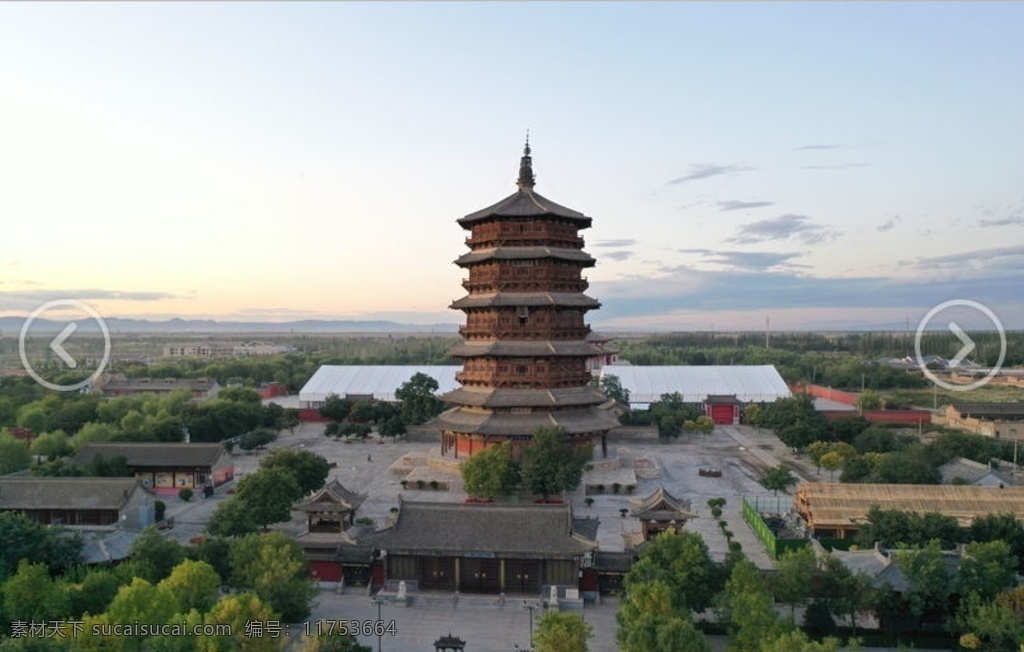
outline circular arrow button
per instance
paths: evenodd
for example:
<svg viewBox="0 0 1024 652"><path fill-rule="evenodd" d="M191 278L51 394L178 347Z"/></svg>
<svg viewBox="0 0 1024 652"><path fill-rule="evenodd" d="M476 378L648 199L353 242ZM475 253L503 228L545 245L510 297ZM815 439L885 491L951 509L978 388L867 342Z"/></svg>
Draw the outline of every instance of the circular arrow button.
<svg viewBox="0 0 1024 652"><path fill-rule="evenodd" d="M100 315L91 306L76 300L65 299L47 302L32 312L23 324L19 337L19 353L23 367L36 382L45 387L57 391L75 391L90 385L104 370L108 364L111 352L111 340L108 327ZM82 363L65 348L65 343L80 331L78 321L69 321L65 316L69 310L84 313L79 319L83 317L96 323L103 338L103 352L98 365L88 378L72 384L59 384L46 379L31 364L27 349L27 339L40 316L49 311L61 315L50 320L68 321L57 335L49 341L49 350L70 370L78 369ZM43 330L37 326L37 331Z"/></svg>
<svg viewBox="0 0 1024 652"><path fill-rule="evenodd" d="M945 301L931 309L919 323L915 337L915 347L916 361L924 376L937 385L947 390L961 392L980 388L989 382L1000 370L1005 359L1007 348L1007 341L1004 328L998 317L986 306L976 301L963 299ZM1000 339L1000 353L996 363L984 377L969 384L953 384L938 378L927 365L922 354L922 336L930 322L942 312L954 308L965 308L981 314L995 327ZM962 346L955 356L948 361L948 368L955 370L977 347L972 338L954 321L950 320L946 327L961 342Z"/></svg>

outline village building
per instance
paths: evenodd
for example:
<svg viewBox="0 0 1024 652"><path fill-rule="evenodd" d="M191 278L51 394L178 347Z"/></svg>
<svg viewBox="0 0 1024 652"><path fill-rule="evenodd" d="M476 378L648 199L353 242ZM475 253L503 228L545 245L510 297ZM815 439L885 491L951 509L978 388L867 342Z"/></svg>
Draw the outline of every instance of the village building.
<svg viewBox="0 0 1024 652"><path fill-rule="evenodd" d="M540 595L552 586L578 593L584 569L590 567L597 544L594 538L596 519L574 519L569 504L487 504L402 501L395 524L363 540L375 547L385 560L385 572L388 582L405 581L411 590L495 594Z"/></svg>
<svg viewBox="0 0 1024 652"><path fill-rule="evenodd" d="M587 445L599 439L606 454L606 432L618 424L616 417L607 410L605 394L589 386L592 377L587 363L598 356L605 360L609 352L588 339L591 333L585 314L601 306L598 301L584 294L589 284L581 273L596 262L585 250L579 231L591 227L592 218L537 194L529 144L521 157L517 191L493 205L460 218L458 224L471 233L465 242L471 250L454 262L468 273L462 284L468 294L449 306L466 314L465 324L459 330L465 341L450 352L464 364L456 379L462 386L444 395L444 401L455 406L438 416L434 423L441 431L441 454L465 457L492 445L510 442L512 456L518 459L538 428L560 428L574 444Z"/></svg>
<svg viewBox="0 0 1024 652"><path fill-rule="evenodd" d="M851 539L866 521L869 510L876 506L883 510L896 510L923 514L932 512L954 517L961 527L969 527L976 518L989 514L1011 513L1019 520L1024 520L1024 487L1020 486L927 485L855 484L827 483L804 483L797 488L794 498L796 509L817 538Z"/></svg>
<svg viewBox="0 0 1024 652"><path fill-rule="evenodd" d="M1017 483L1011 473L996 469L989 465L964 458L957 458L939 467L942 484L965 484L995 487L1012 485Z"/></svg>
<svg viewBox="0 0 1024 652"><path fill-rule="evenodd" d="M143 485L159 495L174 495L184 488L199 490L205 487L218 487L234 478L234 462L221 443L102 442L86 443L72 461L80 467L100 456L107 460L123 457L129 470Z"/></svg>
<svg viewBox="0 0 1024 652"><path fill-rule="evenodd" d="M21 512L32 520L45 525L57 525L73 528L119 528L124 530L135 531L153 523L154 495L143 488L141 482L134 478L50 477L5 476L0 478L0 512Z"/></svg>
<svg viewBox="0 0 1024 652"><path fill-rule="evenodd" d="M1024 402L1010 402L1008 403L959 403L946 406L944 414L946 426L985 436L1017 440L1024 437Z"/></svg>
<svg viewBox="0 0 1024 652"><path fill-rule="evenodd" d="M100 391L107 398L130 395L148 395L166 396L177 390L186 389L194 399L206 399L215 397L222 387L215 380L208 378L129 378L103 377L94 385L94 389Z"/></svg>

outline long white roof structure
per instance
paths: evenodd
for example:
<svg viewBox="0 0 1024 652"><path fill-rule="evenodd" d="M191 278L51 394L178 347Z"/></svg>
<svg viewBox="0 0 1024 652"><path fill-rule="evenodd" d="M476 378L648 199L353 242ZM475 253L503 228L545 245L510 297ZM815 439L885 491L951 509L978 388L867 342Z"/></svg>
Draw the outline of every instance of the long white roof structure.
<svg viewBox="0 0 1024 652"><path fill-rule="evenodd" d="M657 366L605 365L600 374L617 376L622 386L630 392L631 407L646 408L648 404L659 400L662 394L678 392L686 403L700 403L710 395L735 395L741 402L769 402L792 395L774 366ZM454 377L463 367L457 365L441 366L355 365L322 365L299 392L299 404L305 408L321 404L330 395L371 395L380 401L397 401L393 393L419 371L439 382L438 395L460 388Z"/></svg>
<svg viewBox="0 0 1024 652"><path fill-rule="evenodd" d="M661 395L679 392L684 403L700 403L710 395L735 395L740 402L770 402L791 396L791 392L773 365L698 366L663 366L605 365L600 372L602 376L617 376L623 388L629 390L631 407L644 408L650 403L658 401Z"/></svg>
<svg viewBox="0 0 1024 652"><path fill-rule="evenodd" d="M438 395L459 388L454 375L462 369L460 365L440 366L419 365L415 366L385 365L322 365L300 391L299 397L300 405L309 406L322 403L329 395L333 394L343 398L347 395L372 395L376 400L392 402L396 401L395 392L400 386L408 381L417 373L423 373L435 379L439 385Z"/></svg>

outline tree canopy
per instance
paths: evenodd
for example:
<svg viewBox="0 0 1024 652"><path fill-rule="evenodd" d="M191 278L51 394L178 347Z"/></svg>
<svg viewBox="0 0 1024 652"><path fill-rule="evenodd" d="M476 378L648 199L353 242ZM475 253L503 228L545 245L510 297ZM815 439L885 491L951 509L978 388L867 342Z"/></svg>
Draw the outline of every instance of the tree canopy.
<svg viewBox="0 0 1024 652"><path fill-rule="evenodd" d="M555 428L540 428L533 432L533 441L524 448L521 472L523 484L535 494L541 495L545 501L552 495L577 488L581 482L584 469L592 456L591 447L578 447L571 444L563 430Z"/></svg>

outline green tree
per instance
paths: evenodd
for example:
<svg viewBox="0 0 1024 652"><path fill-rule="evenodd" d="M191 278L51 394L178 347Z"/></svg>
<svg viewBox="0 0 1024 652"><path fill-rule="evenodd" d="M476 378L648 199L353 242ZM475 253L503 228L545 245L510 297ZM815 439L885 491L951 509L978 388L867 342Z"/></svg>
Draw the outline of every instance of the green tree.
<svg viewBox="0 0 1024 652"><path fill-rule="evenodd" d="M1024 640L1024 623L1006 600L987 600L976 594L970 594L962 601L957 614L956 623L960 630L974 636L977 641L977 645L968 649L982 649L986 650L1012 652L1020 642Z"/></svg>
<svg viewBox="0 0 1024 652"><path fill-rule="evenodd" d="M229 555L232 569L231 584L237 588L252 591L287 622L299 622L309 615L311 601L317 591L309 576L304 553L293 540L279 531L245 536L232 542Z"/></svg>
<svg viewBox="0 0 1024 652"><path fill-rule="evenodd" d="M90 570L80 583L68 587L69 608L67 615L75 619L79 619L85 614L101 614L107 609L121 585L121 581L113 573L106 569L99 568Z"/></svg>
<svg viewBox="0 0 1024 652"><path fill-rule="evenodd" d="M239 499L237 495L222 502L216 507L206 525L207 531L215 537L239 537L254 533L260 528L256 520L254 514L245 501Z"/></svg>
<svg viewBox="0 0 1024 652"><path fill-rule="evenodd" d="M130 550L130 557L139 564L139 576L152 583L158 582L171 574L172 570L184 560L185 554L184 548L177 540L163 534L153 526L148 526L133 541Z"/></svg>
<svg viewBox="0 0 1024 652"><path fill-rule="evenodd" d="M1010 545L1004 541L995 540L988 542L973 542L966 545L957 576L959 581L959 595L975 594L986 600L991 600L999 593L1016 585L1016 571L1017 561L1010 553Z"/></svg>
<svg viewBox="0 0 1024 652"><path fill-rule="evenodd" d="M857 614L863 611L872 604L873 592L873 586L871 578L861 571L855 573L848 568L837 558L830 555L824 558L821 593L827 602L831 613L838 617L848 617L852 628L855 634L857 626Z"/></svg>
<svg viewBox="0 0 1024 652"><path fill-rule="evenodd" d="M840 640L830 637L820 641L812 641L803 631L795 630L780 635L763 643L760 652L840 652Z"/></svg>
<svg viewBox="0 0 1024 652"><path fill-rule="evenodd" d="M834 478L834 472L842 467L844 463L844 459L837 451L831 451L822 455L820 462L822 467L829 471L830 475L830 483Z"/></svg>
<svg viewBox="0 0 1024 652"><path fill-rule="evenodd" d="M237 650L248 652L278 652L285 641L270 636L254 637L247 636L247 624L257 622L263 623L280 619L281 615L274 612L273 608L253 593L245 592L222 597L205 616L204 625L228 625L230 634L207 636L197 639L198 646L195 652L233 652Z"/></svg>
<svg viewBox="0 0 1024 652"><path fill-rule="evenodd" d="M159 586L167 588L176 599L177 603L182 610L187 611L193 609L203 612L207 612L217 599L221 583L221 579L211 565L205 562L186 559L178 564L165 579L161 580Z"/></svg>
<svg viewBox="0 0 1024 652"><path fill-rule="evenodd" d="M693 623L677 609L673 607L672 598L673 589L662 580L635 584L624 600L617 616L618 627L616 636L620 652L647 652L651 650L662 652L710 652L710 647L704 635L694 627Z"/></svg>
<svg viewBox="0 0 1024 652"><path fill-rule="evenodd" d="M786 491L791 487L797 484L798 480L792 473L786 464L780 464L767 470L758 482L765 488L773 491L776 496L780 489Z"/></svg>
<svg viewBox="0 0 1024 652"><path fill-rule="evenodd" d="M22 513L0 512L0 580L6 579L10 575L14 573L21 560L46 564L51 574L59 574L80 561L82 538L76 533L71 533L62 528L42 525L30 519Z"/></svg>
<svg viewBox="0 0 1024 652"><path fill-rule="evenodd" d="M70 439L66 433L62 430L57 430L39 435L31 442L30 451L34 455L50 458L54 458L68 456L73 453L70 443Z"/></svg>
<svg viewBox="0 0 1024 652"><path fill-rule="evenodd" d="M490 499L510 494L518 484L518 466L510 457L510 446L507 441L499 445L491 446L475 454L461 464L460 469L466 493L475 498Z"/></svg>
<svg viewBox="0 0 1024 652"><path fill-rule="evenodd" d="M974 519L969 529L969 541L983 542L1000 540L1005 542L1010 546L1012 554L1017 561L1018 570L1024 568L1024 527L1012 513L999 513L995 514L987 514Z"/></svg>
<svg viewBox="0 0 1024 652"><path fill-rule="evenodd" d="M434 378L422 373L416 373L395 391L395 397L401 402L401 415L407 424L419 424L436 415L443 409L443 403L435 394L439 388L439 384Z"/></svg>
<svg viewBox="0 0 1024 652"><path fill-rule="evenodd" d="M898 551L894 553L909 587L900 594L910 614L920 617L930 610L948 613L950 606L949 600L955 588L953 572L945 561L941 548L936 540L921 548Z"/></svg>
<svg viewBox="0 0 1024 652"><path fill-rule="evenodd" d="M348 420L348 413L352 408L352 402L340 397L336 394L330 394L324 401L324 405L319 408L319 413L323 417L336 422Z"/></svg>
<svg viewBox="0 0 1024 652"><path fill-rule="evenodd" d="M277 467L262 468L244 477L238 484L235 499L241 501L250 513L254 521L266 530L268 524L287 520L291 517L290 507L304 495L295 477L287 470Z"/></svg>
<svg viewBox="0 0 1024 652"><path fill-rule="evenodd" d="M882 408L883 402L881 394L879 392L872 390L866 390L858 395L856 402L857 407L861 410L878 410Z"/></svg>
<svg viewBox="0 0 1024 652"><path fill-rule="evenodd" d="M592 448L573 446L568 440L563 430L556 428L538 428L533 434L533 441L524 449L521 474L524 485L535 494L541 495L546 502L551 495L576 489L581 482L584 468L592 456Z"/></svg>
<svg viewBox="0 0 1024 652"><path fill-rule="evenodd" d="M587 642L593 635L592 627L579 615L573 613L554 610L548 610L540 617L534 637L536 652L587 652L588 648Z"/></svg>
<svg viewBox="0 0 1024 652"><path fill-rule="evenodd" d="M8 620L20 620L30 622L42 622L63 619L67 614L69 607L67 592L51 578L46 565L23 560L18 564L17 572L3 584L2 600L3 612Z"/></svg>
<svg viewBox="0 0 1024 652"><path fill-rule="evenodd" d="M291 473L296 480L303 494L318 490L323 487L330 470L330 466L326 458L310 451L283 448L279 448L272 451L261 462L261 468L281 468Z"/></svg>
<svg viewBox="0 0 1024 652"><path fill-rule="evenodd" d="M30 468L31 462L31 457L29 445L27 442L16 439L6 432L0 432L0 475L4 475Z"/></svg>
<svg viewBox="0 0 1024 652"><path fill-rule="evenodd" d="M720 618L727 624L729 632L728 652L760 652L762 642L780 637L793 628L782 623L773 608L773 599L763 575L749 560L741 559L734 565L724 590L718 597Z"/></svg>
<svg viewBox="0 0 1024 652"><path fill-rule="evenodd" d="M599 378L595 379L594 383L608 398L628 407L630 403L630 395L629 390L623 387L618 376L610 374L602 374Z"/></svg>
<svg viewBox="0 0 1024 652"><path fill-rule="evenodd" d="M776 570L772 583L772 589L777 600L791 607L791 621L795 619L795 605L806 603L811 591L813 579L817 569L817 560L813 549L809 546L805 546L798 549L789 551L784 554L775 562Z"/></svg>
<svg viewBox="0 0 1024 652"><path fill-rule="evenodd" d="M710 605L720 584L717 568L711 558L706 544L700 535L685 530L677 534L672 530L665 530L641 548L640 558L625 576L624 581L627 597L638 585L660 581L670 588L673 608L679 610L703 611Z"/></svg>

